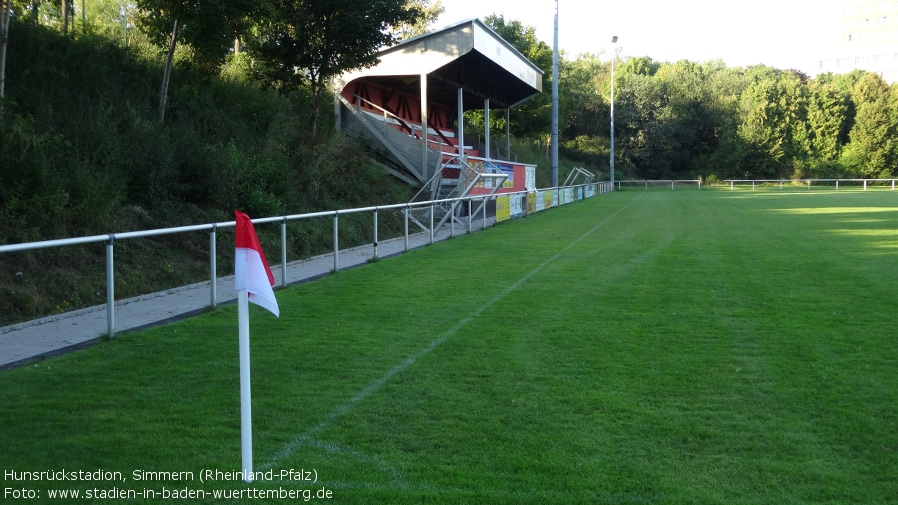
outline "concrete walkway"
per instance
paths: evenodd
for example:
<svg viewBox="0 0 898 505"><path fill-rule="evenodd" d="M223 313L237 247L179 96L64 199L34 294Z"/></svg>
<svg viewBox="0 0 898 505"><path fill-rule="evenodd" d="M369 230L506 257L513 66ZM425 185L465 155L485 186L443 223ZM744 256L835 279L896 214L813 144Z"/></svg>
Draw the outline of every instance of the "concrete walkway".
<svg viewBox="0 0 898 505"><path fill-rule="evenodd" d="M101 340L107 332L107 318L106 305L104 304L0 328L0 370L8 369L89 346ZM116 334L162 324L198 314L211 305L210 281L124 300L116 301L114 310ZM287 285L319 278L335 270L333 253L287 264ZM341 270L365 264L374 254L373 244L338 251L338 263ZM236 300L233 275L217 278L217 304L224 304ZM378 242L378 258L384 258L405 252L405 237ZM430 244L429 232L409 235L408 250ZM445 240L451 236L451 229L446 226L433 237L435 242ZM271 267L278 286L282 280L281 265ZM483 227L483 219L475 219L471 228L476 231ZM455 235L465 234L467 230L456 224ZM487 218L486 227L494 225L494 218Z"/></svg>

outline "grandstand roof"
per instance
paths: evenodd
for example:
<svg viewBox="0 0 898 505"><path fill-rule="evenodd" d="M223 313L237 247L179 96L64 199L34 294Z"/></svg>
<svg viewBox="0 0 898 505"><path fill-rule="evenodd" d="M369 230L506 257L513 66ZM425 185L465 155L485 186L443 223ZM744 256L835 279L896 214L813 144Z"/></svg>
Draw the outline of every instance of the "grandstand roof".
<svg viewBox="0 0 898 505"><path fill-rule="evenodd" d="M482 109L484 100L488 98L498 108L514 106L542 92L542 70L525 57L509 43L478 19L471 19L406 40L379 53L380 63L373 67L350 72L341 76L338 83L341 87L356 79L364 78L396 90L415 94L420 93L420 75L427 74L427 99L437 102L455 104L458 97L457 88L463 88L463 110Z"/></svg>

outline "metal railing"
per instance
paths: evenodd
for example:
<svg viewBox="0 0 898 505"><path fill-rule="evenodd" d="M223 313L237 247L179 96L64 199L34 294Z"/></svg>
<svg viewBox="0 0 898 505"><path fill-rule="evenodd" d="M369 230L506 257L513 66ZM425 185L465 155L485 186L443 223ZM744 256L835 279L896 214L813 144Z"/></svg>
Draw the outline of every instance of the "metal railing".
<svg viewBox="0 0 898 505"><path fill-rule="evenodd" d="M403 130L407 130L410 136L417 138L427 137L428 144L436 144L440 146L438 150L442 151L442 147L449 147L451 151L455 147L442 131L437 128L428 126L427 130L421 125L407 121L396 114L358 95L353 95L358 102L354 104L359 112L364 112L361 108L362 103L378 111L383 117L384 136L389 124L396 124ZM439 137L439 142L432 137Z"/></svg>
<svg viewBox="0 0 898 505"><path fill-rule="evenodd" d="M871 178L865 179L853 178L847 179L750 179L740 180L736 179L723 181L728 182L731 190L737 185L746 185L751 184L753 191L758 184L765 185L779 185L779 189L783 190L786 183L795 186L806 186L809 191L813 183L828 185L834 184L836 190L840 189L840 183L862 183L864 191L867 191L869 183L881 183L890 184L891 190L895 191L897 178Z"/></svg>
<svg viewBox="0 0 898 505"><path fill-rule="evenodd" d="M218 230L235 227L235 221L229 221L187 226L107 234L4 245L0 245L0 254L87 244L105 243L106 261L106 303L107 335L112 336L115 332L115 243L125 240L202 231L209 232L209 257L210 307L218 304L216 260L217 256L216 237ZM287 286L287 223L291 221L318 218L331 218L333 223L333 271L340 269L339 224L340 216L358 213L372 213L373 219L373 257L378 258L378 216L381 211L401 210L403 214L404 251L409 250L409 215L413 209L420 207L430 207L430 244L435 241L435 229L432 210L436 205L447 204L455 206L467 202L469 211L468 222L468 232L473 231L471 224L476 217L470 213L472 202L482 203L475 214L481 214L484 229L486 225L486 201L510 194L472 195L456 198L328 211L252 219L254 224L280 223L281 240L280 255L281 272L280 286ZM594 183L581 186L595 188L594 194L602 194L611 190L606 183ZM552 191L560 188L550 188L542 191ZM453 233L455 221L452 219Z"/></svg>
<svg viewBox="0 0 898 505"><path fill-rule="evenodd" d="M700 179L691 180L685 179L660 179L658 180L621 180L615 181L616 187L618 190L622 189L622 185L643 186L645 190L648 190L650 186L669 186L672 191L676 185L696 185L700 191L703 183Z"/></svg>

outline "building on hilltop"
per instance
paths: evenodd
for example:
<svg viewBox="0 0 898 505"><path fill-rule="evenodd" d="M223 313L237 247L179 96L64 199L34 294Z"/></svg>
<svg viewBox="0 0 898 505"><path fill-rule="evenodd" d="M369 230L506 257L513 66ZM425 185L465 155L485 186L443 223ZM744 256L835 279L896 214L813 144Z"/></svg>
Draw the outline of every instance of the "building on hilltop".
<svg viewBox="0 0 898 505"><path fill-rule="evenodd" d="M880 74L887 82L893 83L898 82L898 0L845 0L842 6L842 16L841 51L830 58L818 61L817 73L846 73L856 69L866 70Z"/></svg>

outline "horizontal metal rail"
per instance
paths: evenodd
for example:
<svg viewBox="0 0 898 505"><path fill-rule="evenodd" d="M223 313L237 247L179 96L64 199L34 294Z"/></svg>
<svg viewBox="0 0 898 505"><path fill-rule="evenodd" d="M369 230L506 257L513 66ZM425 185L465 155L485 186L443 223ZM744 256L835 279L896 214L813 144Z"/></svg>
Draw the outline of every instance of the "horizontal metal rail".
<svg viewBox="0 0 898 505"><path fill-rule="evenodd" d="M659 179L655 180L621 180L615 181L617 189L620 190L623 184L636 185L643 185L646 190L648 189L649 185L670 185L671 189L674 189L675 184L696 184L699 190L700 190L703 184L701 179Z"/></svg>
<svg viewBox="0 0 898 505"><path fill-rule="evenodd" d="M754 191L757 184L779 184L780 189L784 188L785 182L794 185L805 185L809 191L813 183L834 183L835 189L839 189L840 183L850 182L863 183L863 189L867 191L869 183L890 183L892 191L896 190L896 181L898 178L836 178L832 179L728 179L723 182L729 182L730 189L733 190L737 184L742 185L746 185L751 184Z"/></svg>

